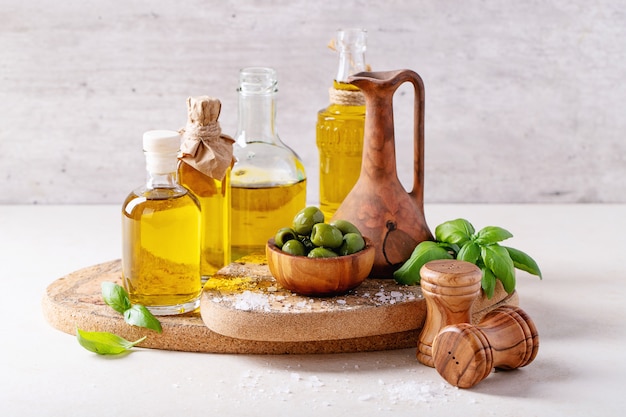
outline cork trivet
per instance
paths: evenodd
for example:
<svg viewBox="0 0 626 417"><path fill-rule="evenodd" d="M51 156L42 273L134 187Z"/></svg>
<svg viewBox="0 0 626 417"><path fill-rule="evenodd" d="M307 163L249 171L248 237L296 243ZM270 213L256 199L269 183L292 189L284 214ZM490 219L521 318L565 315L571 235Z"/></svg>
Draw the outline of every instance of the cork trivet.
<svg viewBox="0 0 626 417"><path fill-rule="evenodd" d="M178 316L159 316L164 331L160 334L149 330L128 325L120 315L102 301L100 284L104 281L116 282L121 285L121 261L115 260L109 262L88 267L74 272L51 283L47 289L42 302L44 316L53 327L74 336L76 327L89 331L108 331L130 340L137 340L144 335L148 337L138 346L148 348L181 351L215 353L282 354L340 353L386 350L416 347L419 334L425 317L417 318L417 328L399 332L341 339L301 341L264 341L235 338L216 333L205 325L199 311ZM516 305L518 301L516 293L509 295L497 289L496 294L491 300L479 300L475 306L474 320L494 308L505 303ZM225 277L230 275L237 278L247 275L264 276L263 267L247 264L233 264L220 272ZM249 314L249 319L255 321L256 314ZM420 298L417 304L421 305L425 302ZM271 330L281 326L279 321ZM327 322L325 326L333 327Z"/></svg>
<svg viewBox="0 0 626 417"><path fill-rule="evenodd" d="M283 288L273 278L266 265L255 266L246 264L243 268L237 268L237 264L232 264L207 282L201 300L201 311L204 322L213 331L231 337L261 341L306 342L316 340L334 340L373 336L410 331L421 327L425 313L425 305L419 286L400 286L390 279L368 279L355 289L344 295L326 298L301 296Z"/></svg>

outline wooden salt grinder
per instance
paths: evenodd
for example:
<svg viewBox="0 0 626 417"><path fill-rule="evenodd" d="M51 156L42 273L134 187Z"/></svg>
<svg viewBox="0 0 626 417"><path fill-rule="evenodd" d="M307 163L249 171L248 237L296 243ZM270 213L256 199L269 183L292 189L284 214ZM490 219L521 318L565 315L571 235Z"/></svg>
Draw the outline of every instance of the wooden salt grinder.
<svg viewBox="0 0 626 417"><path fill-rule="evenodd" d="M480 295L482 273L480 269L472 263L450 259L427 262L420 270L422 293L426 302L426 318L424 326L420 334L418 343L417 358L424 365L434 367L432 347L435 337L446 326L461 323L471 323L471 307L474 301Z"/></svg>
<svg viewBox="0 0 626 417"><path fill-rule="evenodd" d="M502 306L488 313L476 327L468 323L457 324L445 327L435 338L433 346L433 355L435 368L444 379L452 385L462 388L470 388L487 377L494 367L505 369L514 369L529 364L537 355L539 343L538 333L532 320L522 309L512 306Z"/></svg>

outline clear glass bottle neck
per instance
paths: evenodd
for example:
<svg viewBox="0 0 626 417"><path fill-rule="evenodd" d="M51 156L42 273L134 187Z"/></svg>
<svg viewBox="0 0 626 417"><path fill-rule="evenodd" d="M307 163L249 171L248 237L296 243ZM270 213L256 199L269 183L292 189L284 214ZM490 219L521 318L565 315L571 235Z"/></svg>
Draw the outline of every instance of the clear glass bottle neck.
<svg viewBox="0 0 626 417"><path fill-rule="evenodd" d="M236 140L240 146L245 146L245 144L255 142L279 143L275 125L276 113L276 93L272 92L260 94L247 94L241 91L239 93L238 126Z"/></svg>
<svg viewBox="0 0 626 417"><path fill-rule="evenodd" d="M162 188L173 189L179 187L177 175L176 171L167 173L155 173L148 171L147 174L146 187L149 189L158 189Z"/></svg>
<svg viewBox="0 0 626 417"><path fill-rule="evenodd" d="M337 35L336 46L339 56L339 64L336 76L335 81L341 83L346 83L349 76L366 70L365 56L366 46L366 31L362 29L346 29L338 31Z"/></svg>

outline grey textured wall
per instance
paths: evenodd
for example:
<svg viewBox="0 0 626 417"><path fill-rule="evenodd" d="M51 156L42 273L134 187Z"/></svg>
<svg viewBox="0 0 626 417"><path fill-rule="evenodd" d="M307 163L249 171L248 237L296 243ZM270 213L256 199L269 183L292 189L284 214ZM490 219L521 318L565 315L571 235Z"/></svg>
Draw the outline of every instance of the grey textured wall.
<svg viewBox="0 0 626 417"><path fill-rule="evenodd" d="M410 68L422 75L426 88L426 202L626 202L626 110L626 17L624 3L618 0L435 1L396 0L373 2L358 0L325 1L284 0L258 1L74 0L0 0L0 203L121 203L126 194L145 179L141 140L142 131L157 128L179 129L186 121L185 99L191 95L209 94L223 100L222 126L225 133L235 134L237 70L248 65L273 66L279 74L278 130L282 139L303 157L309 176L309 201L317 201L317 155L314 129L317 110L327 105L327 90L334 74L337 56L325 46L339 27L365 27L369 34L367 58L374 70ZM397 156L401 181L410 188L412 179L412 91L404 85L395 97Z"/></svg>

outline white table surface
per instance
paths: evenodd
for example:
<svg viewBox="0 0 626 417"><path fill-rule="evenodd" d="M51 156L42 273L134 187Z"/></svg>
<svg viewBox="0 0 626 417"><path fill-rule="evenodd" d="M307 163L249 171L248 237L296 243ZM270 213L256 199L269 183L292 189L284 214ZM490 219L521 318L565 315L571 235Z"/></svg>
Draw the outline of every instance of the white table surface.
<svg viewBox="0 0 626 417"><path fill-rule="evenodd" d="M121 358L102 357L82 349L74 337L52 328L43 317L40 303L47 286L56 279L80 268L120 258L119 206L0 206L0 247L1 311L4 322L0 350L0 416L177 416L246 415L303 416L307 415L516 416L622 416L626 410L626 321L626 219L626 205L426 205L426 219L431 228L444 221L464 216L478 228L489 225L503 226L515 235L506 243L535 257L545 275L543 280L522 272L517 273L520 305L534 320L540 335L539 356L526 367L508 372L496 372L469 391L451 387L432 369L417 363L414 348L390 351L348 354L271 356L188 353L141 349Z"/></svg>

